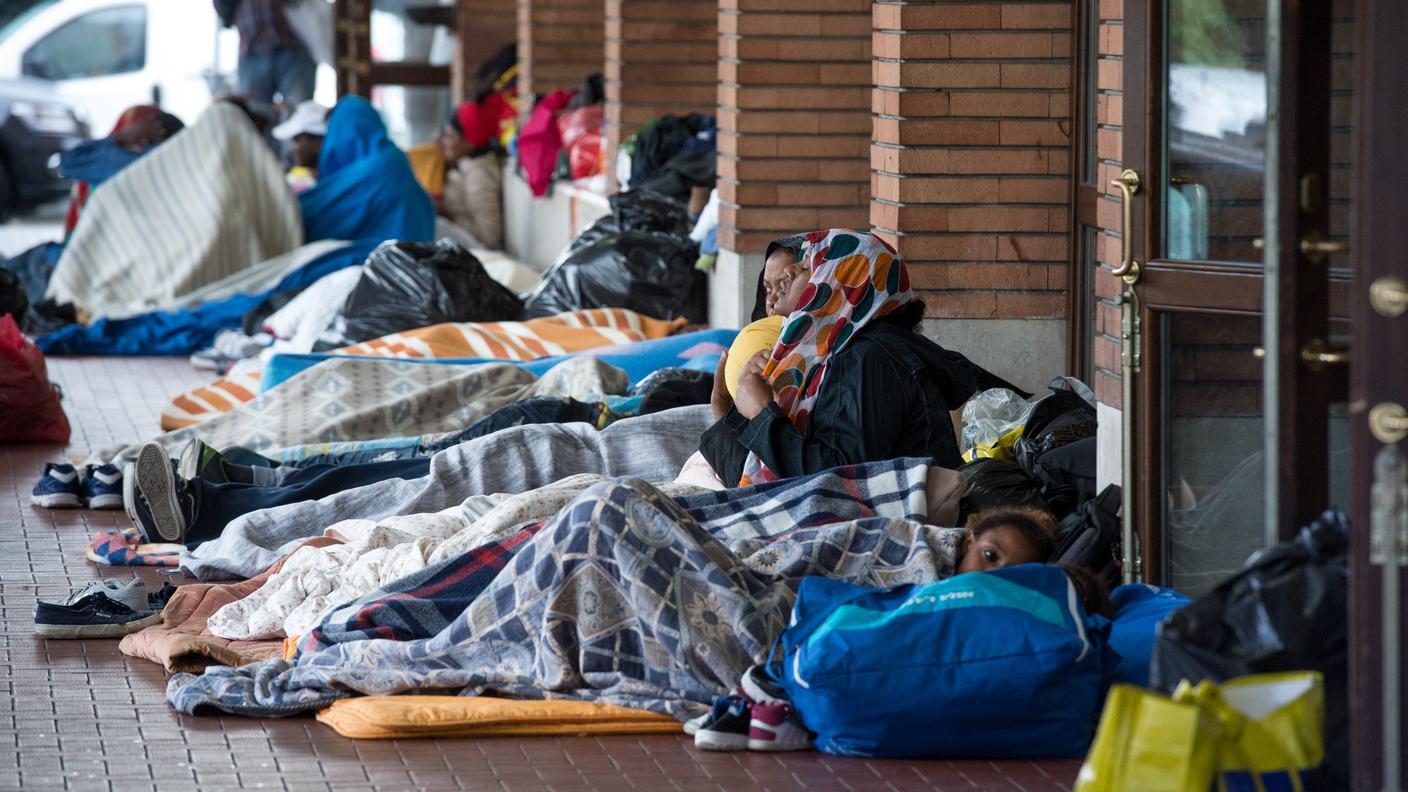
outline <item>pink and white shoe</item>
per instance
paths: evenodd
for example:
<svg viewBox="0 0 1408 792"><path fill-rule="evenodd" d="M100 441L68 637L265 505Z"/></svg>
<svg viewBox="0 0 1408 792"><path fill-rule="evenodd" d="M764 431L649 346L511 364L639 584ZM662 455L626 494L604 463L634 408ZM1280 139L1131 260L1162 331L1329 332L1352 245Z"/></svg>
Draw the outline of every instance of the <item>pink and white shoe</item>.
<svg viewBox="0 0 1408 792"><path fill-rule="evenodd" d="M812 744L811 735L803 725L789 702L775 700L770 703L755 701L752 705L747 746L749 750L774 752L808 750Z"/></svg>

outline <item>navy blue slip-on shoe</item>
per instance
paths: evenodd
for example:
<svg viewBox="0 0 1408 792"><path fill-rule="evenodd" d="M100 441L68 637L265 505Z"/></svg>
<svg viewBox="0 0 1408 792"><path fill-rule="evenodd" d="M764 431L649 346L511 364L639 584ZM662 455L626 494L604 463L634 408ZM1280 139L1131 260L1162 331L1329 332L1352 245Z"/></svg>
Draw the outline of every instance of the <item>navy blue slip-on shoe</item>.
<svg viewBox="0 0 1408 792"><path fill-rule="evenodd" d="M103 465L85 465L82 485L83 495L88 508L93 509L117 509L123 507L123 472L114 464Z"/></svg>
<svg viewBox="0 0 1408 792"><path fill-rule="evenodd" d="M63 603L37 602L35 606L35 632L42 637L53 639L111 638L124 636L160 622L161 613L150 610L135 610L96 590L74 601Z"/></svg>
<svg viewBox="0 0 1408 792"><path fill-rule="evenodd" d="M42 477L32 490L31 497L31 504L39 508L56 509L81 508L82 504L82 488L78 472L73 465L64 463L46 463L44 467Z"/></svg>

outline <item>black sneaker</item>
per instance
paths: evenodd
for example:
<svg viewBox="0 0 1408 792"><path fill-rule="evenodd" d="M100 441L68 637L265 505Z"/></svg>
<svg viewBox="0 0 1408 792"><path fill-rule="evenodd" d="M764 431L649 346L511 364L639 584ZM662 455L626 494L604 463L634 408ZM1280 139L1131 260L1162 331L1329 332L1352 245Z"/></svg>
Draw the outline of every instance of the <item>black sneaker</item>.
<svg viewBox="0 0 1408 792"><path fill-rule="evenodd" d="M168 582L164 582L158 591L146 594L147 602L147 608L154 611L163 611L172 596L176 593L177 588Z"/></svg>
<svg viewBox="0 0 1408 792"><path fill-rule="evenodd" d="M709 722L700 726L694 735L695 745L702 750L717 751L740 751L748 748L751 722L751 702L745 697L737 693L716 700Z"/></svg>
<svg viewBox="0 0 1408 792"><path fill-rule="evenodd" d="M106 638L120 637L156 624L162 619L160 613L151 609L137 610L107 594L108 581L97 581L76 592L63 603L36 602L34 616L35 630L38 635L52 639Z"/></svg>
<svg viewBox="0 0 1408 792"><path fill-rule="evenodd" d="M162 447L155 443L149 443L140 448L132 473L135 483L135 496L131 504L135 524L150 541L182 542L193 518L195 509L194 496L185 480L176 476L171 463Z"/></svg>
<svg viewBox="0 0 1408 792"><path fill-rule="evenodd" d="M247 467L229 462L223 455L214 448L197 439L192 439L183 449L177 464L176 472L179 477L188 480L199 478L210 483L237 483L254 484L253 475Z"/></svg>

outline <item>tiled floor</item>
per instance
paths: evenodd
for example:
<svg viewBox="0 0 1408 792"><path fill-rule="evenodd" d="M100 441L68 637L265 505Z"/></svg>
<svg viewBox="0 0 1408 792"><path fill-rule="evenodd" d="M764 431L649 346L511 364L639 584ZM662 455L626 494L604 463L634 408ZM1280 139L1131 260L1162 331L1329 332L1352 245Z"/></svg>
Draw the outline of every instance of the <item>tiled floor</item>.
<svg viewBox="0 0 1408 792"><path fill-rule="evenodd" d="M115 641L45 641L32 636L32 609L36 596L61 597L78 584L112 573L84 560L88 534L123 520L122 512L48 512L28 507L27 492L42 463L59 452L57 447L6 446L0 455L0 634L0 685L10 696L0 710L0 765L0 788L105 790L262 789L310 792L317 790L585 789L697 790L1066 790L1078 770L1078 762L920 762L843 759L812 753L777 755L700 753L685 737L650 737L351 741L308 718L277 720L177 716L165 703L163 670L153 664L122 657ZM122 358L50 360L51 377L65 388L67 409L75 427L70 452L136 440L155 433L158 410L168 398L202 380L183 360ZM150 571L142 576L155 584L162 576Z"/></svg>

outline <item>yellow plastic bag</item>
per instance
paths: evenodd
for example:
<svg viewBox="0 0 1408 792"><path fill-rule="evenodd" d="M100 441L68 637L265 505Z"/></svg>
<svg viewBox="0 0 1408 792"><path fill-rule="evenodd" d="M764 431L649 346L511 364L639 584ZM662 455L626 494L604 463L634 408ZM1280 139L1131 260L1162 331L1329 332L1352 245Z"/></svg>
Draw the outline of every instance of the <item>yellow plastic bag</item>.
<svg viewBox="0 0 1408 792"><path fill-rule="evenodd" d="M1097 734L1076 783L1075 792L1206 792L1215 787L1220 792L1305 791L1307 774L1323 761L1323 680L1316 671L1246 676L1219 685L1205 680L1195 686L1184 681L1171 698L1128 685L1115 685L1109 694Z"/></svg>
<svg viewBox="0 0 1408 792"><path fill-rule="evenodd" d="M978 459L985 458L1004 460L1015 460L1015 454L1013 450L1016 443L1020 438L1024 429L1024 425L1017 425L1002 435L996 440L990 443L981 443L963 454L962 459L966 462L972 462Z"/></svg>

